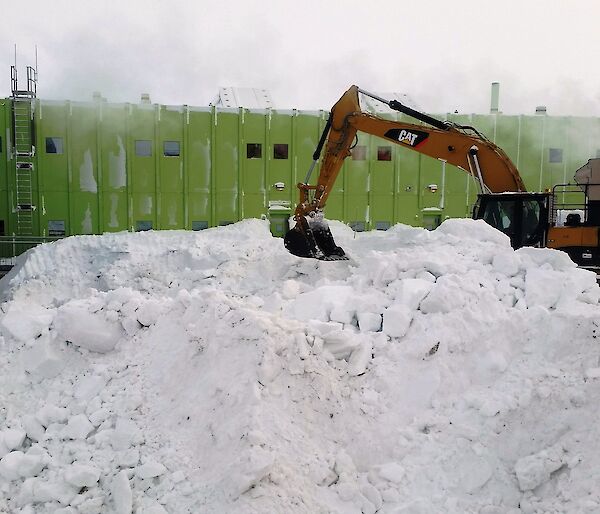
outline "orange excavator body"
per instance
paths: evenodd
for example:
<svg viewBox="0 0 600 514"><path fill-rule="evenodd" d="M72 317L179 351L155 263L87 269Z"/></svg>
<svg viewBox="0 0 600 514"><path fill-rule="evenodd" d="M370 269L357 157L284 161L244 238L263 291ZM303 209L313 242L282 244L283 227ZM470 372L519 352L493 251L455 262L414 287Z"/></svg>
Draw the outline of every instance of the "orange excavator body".
<svg viewBox="0 0 600 514"><path fill-rule="evenodd" d="M314 166L324 145L325 149L316 185L309 185L310 171L304 183L299 183L300 199L295 211L296 226L286 235L285 242L287 248L297 256L327 259L345 258L343 250L336 246L329 230L322 218L322 212L345 160L351 153L351 148L359 131L377 136L401 146L449 163L475 176L484 192L492 193L525 191L525 186L516 168L505 152L471 127L460 126L441 121L405 106L394 100L388 102L355 86L351 86L334 105L314 157ZM392 108L423 121L423 125L387 120L362 111L359 99L359 92L384 101Z"/></svg>
<svg viewBox="0 0 600 514"><path fill-rule="evenodd" d="M442 121L404 105L395 100L389 101L352 85L333 107L313 158L313 164L304 182L298 184L300 198L294 217L296 224L286 235L284 241L286 248L297 256L332 260L345 259L345 253L335 242L327 224L323 218L323 210L344 162L348 158L359 131L373 135L424 155L444 161L474 176L481 189L473 214L474 218L481 219L508 235L514 248L525 246L548 246L566 251L576 263L588 266L600 266L600 159L592 159L576 173L575 180L585 194L584 219L578 224L556 226L556 196L548 192L528 193L517 169L505 152L473 127ZM363 111L360 105L360 93L385 103L392 109L417 119L422 124L417 124L388 120ZM310 175L324 147L324 152L316 185L309 185Z"/></svg>

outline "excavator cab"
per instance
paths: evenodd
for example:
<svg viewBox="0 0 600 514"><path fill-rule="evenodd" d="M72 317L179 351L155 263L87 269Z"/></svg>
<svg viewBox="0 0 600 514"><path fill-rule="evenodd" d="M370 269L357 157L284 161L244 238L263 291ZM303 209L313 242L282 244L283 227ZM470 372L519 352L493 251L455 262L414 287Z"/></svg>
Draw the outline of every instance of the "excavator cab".
<svg viewBox="0 0 600 514"><path fill-rule="evenodd" d="M494 193L480 194L473 210L473 219L482 219L493 227L509 236L512 248L516 249L526 246L535 246L540 247L545 246L546 242L548 224L550 193L523 193Z"/></svg>

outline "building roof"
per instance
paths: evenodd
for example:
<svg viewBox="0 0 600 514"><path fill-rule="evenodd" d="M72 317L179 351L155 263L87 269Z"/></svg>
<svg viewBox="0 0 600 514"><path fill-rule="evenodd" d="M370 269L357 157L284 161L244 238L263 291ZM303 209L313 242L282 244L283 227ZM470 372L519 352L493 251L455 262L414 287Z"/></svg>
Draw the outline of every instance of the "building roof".
<svg viewBox="0 0 600 514"><path fill-rule="evenodd" d="M275 108L269 91L265 89L253 88L229 87L220 87L218 95L210 104L219 107L242 107L252 109L260 109Z"/></svg>

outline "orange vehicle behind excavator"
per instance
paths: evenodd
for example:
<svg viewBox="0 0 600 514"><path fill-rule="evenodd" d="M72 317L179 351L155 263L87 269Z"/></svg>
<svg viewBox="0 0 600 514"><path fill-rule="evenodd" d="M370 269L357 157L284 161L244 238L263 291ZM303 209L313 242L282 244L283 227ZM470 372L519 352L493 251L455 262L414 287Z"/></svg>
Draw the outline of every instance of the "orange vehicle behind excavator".
<svg viewBox="0 0 600 514"><path fill-rule="evenodd" d="M510 237L512 248L527 246L549 246L567 251L576 263L590 267L600 265L598 228L600 224L600 185L594 182L600 178L600 159L593 159L576 174L576 181L585 197L579 221L558 226L556 197L550 192L527 192L520 173L505 152L473 127L440 120L404 105L396 100L387 100L352 85L333 107L314 154L312 163L304 182L298 184L300 197L294 213L295 226L287 232L284 241L286 248L294 255L325 260L338 260L347 258L343 249L336 245L323 213L327 200L344 162L356 143L358 131L371 134L409 149L453 165L474 176L481 190L472 213L475 219L482 219ZM420 122L416 124L387 120L363 111L360 106L359 93L371 97ZM323 148L325 149L316 185L309 185L310 178L318 162ZM591 200L588 191L596 192L599 200Z"/></svg>

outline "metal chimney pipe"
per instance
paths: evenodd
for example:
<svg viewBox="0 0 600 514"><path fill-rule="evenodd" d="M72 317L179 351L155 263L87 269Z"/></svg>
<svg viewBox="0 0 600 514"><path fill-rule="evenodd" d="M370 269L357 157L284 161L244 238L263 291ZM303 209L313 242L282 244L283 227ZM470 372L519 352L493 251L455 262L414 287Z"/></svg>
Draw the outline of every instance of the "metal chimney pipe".
<svg viewBox="0 0 600 514"><path fill-rule="evenodd" d="M500 86L499 82L493 82L491 85L491 99L490 114L497 114L499 111L499 90Z"/></svg>

